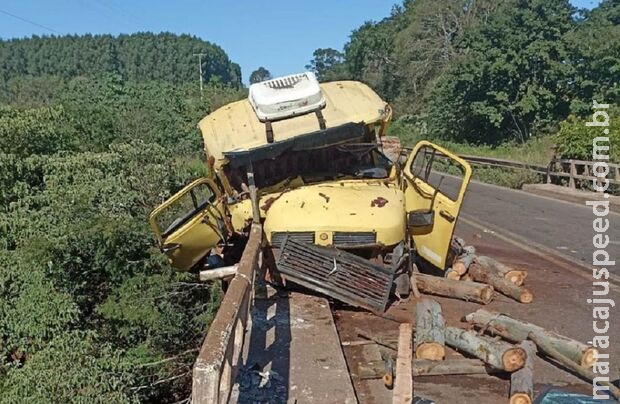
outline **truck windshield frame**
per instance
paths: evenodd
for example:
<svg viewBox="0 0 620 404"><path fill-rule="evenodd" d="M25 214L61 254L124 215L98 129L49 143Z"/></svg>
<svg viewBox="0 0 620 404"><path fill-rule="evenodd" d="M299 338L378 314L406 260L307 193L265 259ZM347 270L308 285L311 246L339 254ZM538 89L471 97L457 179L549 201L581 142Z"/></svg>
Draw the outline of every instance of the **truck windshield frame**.
<svg viewBox="0 0 620 404"><path fill-rule="evenodd" d="M352 142L319 148L294 151L290 150L273 159L264 159L252 162L255 181L258 188L262 190L268 190L274 187L287 188L293 184L306 185L343 179L384 179L389 177L393 164L378 148L378 144ZM229 167L225 172L230 184L236 190L242 193L247 183L247 177L245 167L233 168Z"/></svg>

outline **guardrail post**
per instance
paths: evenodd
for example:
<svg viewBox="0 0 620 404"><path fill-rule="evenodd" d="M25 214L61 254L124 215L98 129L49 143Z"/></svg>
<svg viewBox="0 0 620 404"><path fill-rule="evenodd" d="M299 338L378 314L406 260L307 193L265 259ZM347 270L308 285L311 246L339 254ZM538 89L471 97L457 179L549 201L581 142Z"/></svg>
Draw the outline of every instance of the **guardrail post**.
<svg viewBox="0 0 620 404"><path fill-rule="evenodd" d="M569 187L571 189L575 189L576 187L575 176L577 175L576 166L574 160L569 160L570 168Z"/></svg>

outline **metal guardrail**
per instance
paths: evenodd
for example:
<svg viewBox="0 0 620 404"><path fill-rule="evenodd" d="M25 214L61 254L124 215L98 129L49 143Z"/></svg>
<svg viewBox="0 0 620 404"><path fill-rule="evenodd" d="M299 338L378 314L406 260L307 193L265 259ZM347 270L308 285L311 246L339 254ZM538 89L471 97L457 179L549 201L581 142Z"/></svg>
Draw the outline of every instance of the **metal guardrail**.
<svg viewBox="0 0 620 404"><path fill-rule="evenodd" d="M192 404L208 404L227 403L241 362L246 328L252 306L254 281L258 268L263 233L261 225L252 225L249 240L244 251L235 276L232 280L206 336L193 369L192 392Z"/></svg>
<svg viewBox="0 0 620 404"><path fill-rule="evenodd" d="M567 186L572 189L577 189L579 181L590 181L600 178L593 175L594 171L593 166L596 162L571 159L553 159L547 166L518 162L505 159L486 157L467 155L458 155L471 164L491 167L520 169L532 171L545 176L547 183L552 183L552 178L556 177L568 179ZM607 178L610 184L620 185L620 164L608 163L609 171ZM413 148L403 148L401 152L409 154ZM561 171L555 170L559 168Z"/></svg>

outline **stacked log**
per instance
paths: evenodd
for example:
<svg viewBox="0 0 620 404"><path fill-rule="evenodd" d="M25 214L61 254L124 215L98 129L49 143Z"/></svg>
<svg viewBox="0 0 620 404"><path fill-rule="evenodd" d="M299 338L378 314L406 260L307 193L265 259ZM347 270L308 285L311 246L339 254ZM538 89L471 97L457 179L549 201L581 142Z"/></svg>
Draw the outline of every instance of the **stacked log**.
<svg viewBox="0 0 620 404"><path fill-rule="evenodd" d="M527 356L526 352L521 348L500 340L497 340L483 335L479 335L475 332L453 327L446 327L445 336L446 344L460 351L476 357L488 364L496 368L509 372L513 372L523 367Z"/></svg>
<svg viewBox="0 0 620 404"><path fill-rule="evenodd" d="M532 404L533 400L533 382L534 378L533 373L533 360L536 354L536 345L530 341L522 341L519 346L525 351L527 356L524 367L511 374L510 397L509 404Z"/></svg>
<svg viewBox="0 0 620 404"><path fill-rule="evenodd" d="M490 268L485 267L476 262L474 262L469 268L468 273L472 276L475 281L491 285L497 291L522 303L531 303L533 300L533 295L530 291L511 282L499 273Z"/></svg>
<svg viewBox="0 0 620 404"><path fill-rule="evenodd" d="M534 342L540 351L576 373L582 377L594 383L594 380L597 379L596 383L606 386L610 394L618 400L620 400L620 390L614 384L609 381L599 377L593 372L586 367L580 365L570 358L561 353L551 341L545 338L543 334L535 332L530 332L527 338Z"/></svg>
<svg viewBox="0 0 620 404"><path fill-rule="evenodd" d="M597 360L598 352L596 348L590 346L550 331L548 331L539 326L512 318L504 314L496 313L481 309L473 313L466 315L465 320L493 334L500 336L508 341L519 342L526 340L529 333L534 333L543 341L580 366L587 368L592 367Z"/></svg>
<svg viewBox="0 0 620 404"><path fill-rule="evenodd" d="M473 263L476 258L475 252L477 252L473 246L467 246L463 248L462 252L453 263L452 268L455 272L462 276L468 271L469 266Z"/></svg>
<svg viewBox="0 0 620 404"><path fill-rule="evenodd" d="M424 293L453 298L485 304L490 303L493 297L493 287L488 285L474 282L467 282L447 279L430 275L416 274L415 277L418 290Z"/></svg>
<svg viewBox="0 0 620 404"><path fill-rule="evenodd" d="M433 361L440 361L444 359L445 355L445 339L444 335L445 329L445 321L442 314L441 306L435 300L424 298L417 303L416 308L416 324L415 347L415 357L419 359L425 359Z"/></svg>
<svg viewBox="0 0 620 404"><path fill-rule="evenodd" d="M476 256L475 261L479 264L486 268L492 269L497 272L503 276L508 280L518 286L522 286L527 276L527 271L517 270L512 268L498 261L486 256Z"/></svg>

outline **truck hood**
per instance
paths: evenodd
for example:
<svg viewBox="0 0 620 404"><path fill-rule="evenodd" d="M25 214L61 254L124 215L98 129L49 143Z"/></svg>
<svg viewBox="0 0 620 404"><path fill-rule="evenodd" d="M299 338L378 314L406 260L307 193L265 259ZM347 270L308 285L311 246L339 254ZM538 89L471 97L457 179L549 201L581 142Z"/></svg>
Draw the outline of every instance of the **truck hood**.
<svg viewBox="0 0 620 404"><path fill-rule="evenodd" d="M342 181L306 186L281 193L268 195L261 198L261 214L265 216L264 227L268 242L272 242L272 234L280 232L314 232L315 244L332 245L333 233L367 233L371 232L376 234L376 243L388 246L396 244L405 238L405 209L403 192L394 185L376 181L361 181Z"/></svg>

